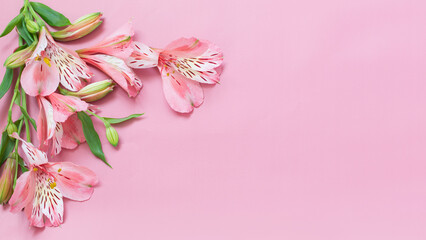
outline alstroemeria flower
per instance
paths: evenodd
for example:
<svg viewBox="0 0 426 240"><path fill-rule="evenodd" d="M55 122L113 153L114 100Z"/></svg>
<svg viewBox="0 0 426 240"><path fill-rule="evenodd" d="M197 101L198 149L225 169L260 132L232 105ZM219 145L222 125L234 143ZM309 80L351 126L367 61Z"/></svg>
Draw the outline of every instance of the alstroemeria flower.
<svg viewBox="0 0 426 240"><path fill-rule="evenodd" d="M214 70L221 65L223 61L223 53L218 47L211 43L206 41L201 41L195 38L181 38L169 44L164 50L154 49L147 46L141 43L133 43L134 52L127 61L128 66L132 68L147 68L157 66L161 73L163 81L163 88L166 99L173 110L183 113L191 112L193 108L201 105L204 99L203 91L199 83L212 84L219 83L219 74Z"/></svg>
<svg viewBox="0 0 426 240"><path fill-rule="evenodd" d="M79 166L69 162L64 162L52 163L48 162L46 153L41 151L20 138L15 132L13 136L22 142L22 149L26 157L25 162L29 169L18 178L14 192L9 202L12 212L18 212L24 208L26 214L31 226L40 227L47 225L58 226L63 223L63 197L78 201L84 201L89 199L93 193L93 187L99 182L94 172L84 167Z"/></svg>
<svg viewBox="0 0 426 240"><path fill-rule="evenodd" d="M62 123L66 121L70 116L76 112L81 111L86 111L90 105L85 102L81 100L77 97L69 96L62 95L57 93L53 93L46 97L38 97L38 101L40 109L40 111L37 123L38 127L37 132L40 145L40 149L46 151L49 147L49 140L52 139L55 133L55 128L57 128L57 123ZM54 147L52 150L53 152L57 148L56 137L55 139Z"/></svg>
<svg viewBox="0 0 426 240"><path fill-rule="evenodd" d="M131 22L128 22L114 33L101 42L90 48L81 49L77 51L82 59L88 63L100 69L108 75L120 86L127 92L130 97L134 97L138 94L142 87L142 83L138 78L131 68L127 66L125 61L129 58L133 51L132 44L132 37L134 34Z"/></svg>
<svg viewBox="0 0 426 240"><path fill-rule="evenodd" d="M84 86L80 79L90 79L92 75L87 65L78 56L75 51L69 50L56 43L46 29L43 27L40 33L38 44L32 55L28 60L22 74L21 81L22 86L27 94L33 96L45 96L49 95L55 91L60 83L69 90L76 91L82 88Z"/></svg>

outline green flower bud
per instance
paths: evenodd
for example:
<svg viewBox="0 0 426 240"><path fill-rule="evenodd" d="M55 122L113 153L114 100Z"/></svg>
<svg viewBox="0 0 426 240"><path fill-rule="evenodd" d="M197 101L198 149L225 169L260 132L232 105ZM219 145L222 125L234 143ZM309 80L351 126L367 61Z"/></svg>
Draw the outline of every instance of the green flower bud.
<svg viewBox="0 0 426 240"><path fill-rule="evenodd" d="M8 135L12 135L13 133L18 131L17 128L17 126L12 122L10 122L7 126L7 130L6 128Z"/></svg>
<svg viewBox="0 0 426 240"><path fill-rule="evenodd" d="M108 79L109 80L105 80L92 83L88 85L76 92L67 91L67 90L60 88L60 92L65 95L75 96L80 98L86 102L91 102L102 99L104 97L113 90L114 86L114 84L112 80Z"/></svg>
<svg viewBox="0 0 426 240"><path fill-rule="evenodd" d="M2 167L1 166L0 177L0 204L4 204L8 202L13 193L13 186L15 173L17 165L16 163L16 159L9 157L4 163Z"/></svg>
<svg viewBox="0 0 426 240"><path fill-rule="evenodd" d="M106 124L106 135L107 139L110 143L111 145L116 146L118 145L119 140L119 136L116 130L110 124Z"/></svg>
<svg viewBox="0 0 426 240"><path fill-rule="evenodd" d="M26 60L31 57L32 54L36 47L38 42L34 40L33 44L25 48L15 52L9 56L6 60L4 64L5 67L10 68L16 68L24 65Z"/></svg>
<svg viewBox="0 0 426 240"><path fill-rule="evenodd" d="M84 16L80 18L75 22L67 27L59 31L55 32L51 32L52 37L56 40L61 41L70 41L78 39L83 37L90 33L98 27L102 23L101 16L102 18L102 13L98 12L96 13L92 13Z"/></svg>
<svg viewBox="0 0 426 240"><path fill-rule="evenodd" d="M25 19L26 27L30 33L36 33L40 31L40 26L35 22L29 19Z"/></svg>

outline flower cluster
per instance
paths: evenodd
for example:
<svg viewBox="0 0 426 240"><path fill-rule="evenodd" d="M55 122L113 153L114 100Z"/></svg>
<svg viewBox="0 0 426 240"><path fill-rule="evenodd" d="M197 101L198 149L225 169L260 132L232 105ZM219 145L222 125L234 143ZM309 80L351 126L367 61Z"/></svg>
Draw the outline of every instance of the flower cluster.
<svg viewBox="0 0 426 240"><path fill-rule="evenodd" d="M223 53L215 44L195 38L182 38L172 42L164 48L154 48L134 40L133 23L129 22L102 41L93 46L75 51L62 46L58 41L72 41L83 37L95 30L102 22L102 13L94 13L84 16L72 23L62 14L41 3L25 0L24 5L20 12L6 27L0 38L16 29L19 35L19 46L5 61L6 72L0 87L0 99L9 90L13 92L8 113L8 123L1 137L0 152L0 204L9 204L12 212L18 212L24 209L31 226L39 227L50 226L58 226L63 223L63 197L78 201L84 201L90 198L98 181L95 173L88 169L70 162L50 162L49 158L56 156L64 149L73 149L85 141L94 155L109 166L104 154L99 136L93 125L92 117L102 121L105 127L107 140L115 147L119 141L119 136L113 125L141 116L143 114L134 114L121 118L107 118L99 115L97 106L92 103L103 98L113 91L116 84L120 87L131 97L137 97L143 86L143 81L135 73L133 69L158 68L163 84L163 90L167 103L175 112L188 113L201 105L204 99L202 84L219 84L219 74L216 69L223 63ZM27 97L37 102L39 109L37 120L31 117L27 110ZM92 82L93 75L89 66L97 68L110 77L102 81ZM15 120L11 119L14 106L19 106L20 117ZM32 131L36 132L38 147L33 146ZM52 31L52 27L63 27L57 31Z"/></svg>

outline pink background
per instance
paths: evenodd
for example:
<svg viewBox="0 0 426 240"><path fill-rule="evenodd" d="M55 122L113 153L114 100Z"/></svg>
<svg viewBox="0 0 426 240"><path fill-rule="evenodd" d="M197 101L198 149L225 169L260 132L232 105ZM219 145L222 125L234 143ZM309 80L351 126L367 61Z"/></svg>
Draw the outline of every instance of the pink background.
<svg viewBox="0 0 426 240"><path fill-rule="evenodd" d="M60 160L75 162L95 170L101 181L91 200L83 203L66 201L65 224L59 228L30 229L23 213L12 215L7 208L0 207L0 239L131 239L169 240L300 239L348 240L371 239L426 239L426 27L425 0L326 0L322 1L234 0L191 0L171 1L145 0L91 1L85 0L63 1L43 0L46 4L62 12L72 20L88 12L103 11L106 21L94 35L70 47L76 49L100 40L133 16L138 39L154 47L161 47L181 36L195 36L213 41L225 51L225 65L221 85L205 88L205 103L191 115L177 115L168 106L163 96L159 74L153 69L138 72L145 85L137 99L128 99L121 88L99 103L104 116L122 116L137 112L146 112L145 118L118 126L121 143L117 150L107 144L101 124L97 124L108 159L115 169L110 169L90 154L86 144L73 151L65 151ZM16 14L22 1L9 1L1 7L0 22L2 28ZM0 63L4 60L16 44L16 37L9 36L0 40ZM0 103L2 127L5 121L4 113L8 104L3 99ZM105 77L97 72L96 80ZM38 111L33 105L32 115Z"/></svg>

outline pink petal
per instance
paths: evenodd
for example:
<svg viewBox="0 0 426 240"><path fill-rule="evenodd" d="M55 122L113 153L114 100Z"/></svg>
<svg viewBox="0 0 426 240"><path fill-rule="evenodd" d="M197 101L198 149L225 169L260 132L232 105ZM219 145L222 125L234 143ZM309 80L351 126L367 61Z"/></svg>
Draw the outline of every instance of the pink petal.
<svg viewBox="0 0 426 240"><path fill-rule="evenodd" d="M101 54L94 55L86 55L83 59L90 64L98 68L104 72L108 75L129 94L130 97L134 97L138 94L142 87L142 83L137 77L133 70L127 66L125 62L121 59L113 56Z"/></svg>
<svg viewBox="0 0 426 240"><path fill-rule="evenodd" d="M46 151L48 147L49 143L49 141L53 136L55 129L56 123L54 120L53 112L53 108L49 101L42 97L39 97L38 100L40 110L37 122L37 133L39 141L40 146L40 150L41 149Z"/></svg>
<svg viewBox="0 0 426 240"><path fill-rule="evenodd" d="M69 116L76 112L81 111L85 111L87 110L89 105L85 102L76 97L72 96L67 96L56 93L53 93L47 97L50 101L53 107L53 116L55 121L58 122L65 122Z"/></svg>
<svg viewBox="0 0 426 240"><path fill-rule="evenodd" d="M85 142L85 137L83 132L82 125L77 116L75 114L70 117L63 123L62 124L63 130L63 134L61 142L61 147L64 148L68 149L72 149L76 148L79 144Z"/></svg>
<svg viewBox="0 0 426 240"><path fill-rule="evenodd" d="M134 34L133 26L132 22L129 21L104 40L92 47L84 49L78 50L79 53L84 55L97 54L99 53L111 55L123 59L127 59L133 51L132 46L131 48L132 39L131 39Z"/></svg>
<svg viewBox="0 0 426 240"><path fill-rule="evenodd" d="M59 226L63 221L63 209L64 211L63 203L62 194L59 188L55 183L55 179L49 175L42 171L37 171L35 178L36 183L35 190L36 188L32 209L32 213L30 217L30 225L40 227L44 226L40 222L41 214L45 216L50 222L51 226ZM48 169L49 162L47 163L42 166Z"/></svg>
<svg viewBox="0 0 426 240"><path fill-rule="evenodd" d="M50 94L56 90L58 86L59 82L59 73L54 63L44 56L40 56L39 58L33 59L28 62L22 73L21 80L21 84L24 90L28 95L33 96L39 96L37 95L45 96Z"/></svg>
<svg viewBox="0 0 426 240"><path fill-rule="evenodd" d="M22 144L21 147L26 157L26 164L30 166L35 165L40 165L45 163L48 162L47 156L45 152L38 150L40 149L35 148L33 144L27 142L18 136L16 132L12 134L12 138L13 137L21 141Z"/></svg>
<svg viewBox="0 0 426 240"><path fill-rule="evenodd" d="M73 163L69 162L61 162L57 163L49 163L47 168L50 173L54 174L57 181L57 186L61 191L64 197L74 200L79 201L84 201L89 199L94 191L93 187L98 183L97 177L94 172L85 167L79 166Z"/></svg>
<svg viewBox="0 0 426 240"><path fill-rule="evenodd" d="M127 65L132 68L149 68L157 66L159 57L159 52L158 52L153 49L142 43L137 42L133 42L132 47L134 50L130 57L126 60Z"/></svg>
<svg viewBox="0 0 426 240"><path fill-rule="evenodd" d="M51 152L51 155L54 156L58 155L61 151L62 147L63 129L62 123L58 123L60 122L56 123L55 132L53 138L53 144Z"/></svg>
<svg viewBox="0 0 426 240"><path fill-rule="evenodd" d="M201 41L198 39L193 37L191 38L181 38L174 41L167 45L164 52L168 54L169 54L181 57L195 57L199 56L205 52L209 49L209 45L207 42Z"/></svg>
<svg viewBox="0 0 426 240"><path fill-rule="evenodd" d="M32 202L34 195L35 183L32 179L32 175L33 171L27 171L29 172L22 173L18 179L17 180L15 188L13 194L10 199L9 202L10 207L11 205L11 211L13 212L17 212L23 209L28 203L32 203Z"/></svg>
<svg viewBox="0 0 426 240"><path fill-rule="evenodd" d="M82 79L90 79L93 75L88 67L82 59L72 50L67 49L64 47L62 47L55 43L54 48L53 46L49 52L49 54L55 63L59 71L60 75L60 83L67 89L73 91L77 91L83 87Z"/></svg>
<svg viewBox="0 0 426 240"><path fill-rule="evenodd" d="M180 74L175 72L170 72L171 69L163 67L160 71L162 76L163 82L163 89L165 97L171 108L176 111L183 113L187 113L192 111L194 107L200 106L204 100L203 91L199 83L191 80L184 77Z"/></svg>

